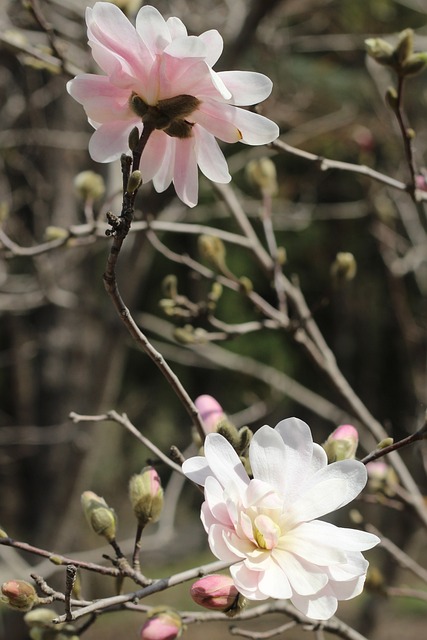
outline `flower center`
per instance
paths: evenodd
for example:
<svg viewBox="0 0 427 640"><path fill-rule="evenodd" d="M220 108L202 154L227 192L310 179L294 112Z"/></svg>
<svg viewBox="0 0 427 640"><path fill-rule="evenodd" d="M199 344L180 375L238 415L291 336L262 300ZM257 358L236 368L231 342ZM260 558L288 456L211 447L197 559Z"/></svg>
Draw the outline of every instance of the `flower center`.
<svg viewBox="0 0 427 640"><path fill-rule="evenodd" d="M155 129L162 130L172 137L183 138L191 137L194 123L185 120L200 106L200 100L190 95L181 95L171 98L160 100L155 106L149 105L136 93L132 93L129 102L130 107L134 113L140 117L143 123L152 125Z"/></svg>
<svg viewBox="0 0 427 640"><path fill-rule="evenodd" d="M258 515L253 522L253 532L254 538L258 546L263 549L272 549L276 547L281 533L280 527L269 517L265 515Z"/></svg>

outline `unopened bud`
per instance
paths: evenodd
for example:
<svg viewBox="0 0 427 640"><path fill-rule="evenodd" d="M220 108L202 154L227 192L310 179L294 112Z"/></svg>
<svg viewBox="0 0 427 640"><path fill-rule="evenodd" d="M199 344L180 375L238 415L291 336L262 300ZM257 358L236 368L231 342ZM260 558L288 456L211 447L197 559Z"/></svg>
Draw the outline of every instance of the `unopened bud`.
<svg viewBox="0 0 427 640"><path fill-rule="evenodd" d="M382 460L375 460L366 464L366 467L368 475L368 486L371 491L376 492L382 492L389 496L395 495L395 488L398 484L398 479L394 470Z"/></svg>
<svg viewBox="0 0 427 640"><path fill-rule="evenodd" d="M241 427L238 432L239 436L239 443L237 451L241 454L242 453L247 449L253 436L253 432L247 426Z"/></svg>
<svg viewBox="0 0 427 640"><path fill-rule="evenodd" d="M140 133L138 127L134 127L131 131L128 138L128 144L131 151L133 151L137 148L140 138Z"/></svg>
<svg viewBox="0 0 427 640"><path fill-rule="evenodd" d="M159 520L163 506L163 491L158 473L153 467L146 467L139 473L132 476L129 483L129 495L135 516L139 524L143 529L149 522L154 523Z"/></svg>
<svg viewBox="0 0 427 640"><path fill-rule="evenodd" d="M221 406L215 398L207 394L196 397L194 403L200 414L203 423L205 434L215 432L219 423L226 418L225 414Z"/></svg>
<svg viewBox="0 0 427 640"><path fill-rule="evenodd" d="M268 157L262 157L250 161L246 166L246 175L250 183L256 186L262 194L273 196L277 193L278 189L277 176L276 168L274 162Z"/></svg>
<svg viewBox="0 0 427 640"><path fill-rule="evenodd" d="M34 587L28 582L21 580L10 580L10 581L3 583L1 589L3 596L0 601L2 601L13 609L25 612L30 610L38 601L38 597Z"/></svg>
<svg viewBox="0 0 427 640"><path fill-rule="evenodd" d="M194 328L190 325L186 325L183 327L176 327L173 331L173 336L176 341L182 344L193 344L197 342L197 340L194 334Z"/></svg>
<svg viewBox="0 0 427 640"><path fill-rule="evenodd" d="M53 619L57 617L57 613L55 610L43 607L39 607L25 614L24 619L26 625L30 628L53 628L59 631L64 627L64 624L57 624L53 623Z"/></svg>
<svg viewBox="0 0 427 640"><path fill-rule="evenodd" d="M386 90L385 97L386 102L391 109L395 112L397 111L399 107L399 103L397 91L392 87L390 87Z"/></svg>
<svg viewBox="0 0 427 640"><path fill-rule="evenodd" d="M366 589L372 592L376 592L382 594L386 593L384 576L381 572L378 567L370 566L367 572L365 584Z"/></svg>
<svg viewBox="0 0 427 640"><path fill-rule="evenodd" d="M104 499L91 491L85 491L81 497L81 502L84 513L88 523L95 534L106 538L108 542L112 542L115 538L116 534L117 518L113 509L109 507Z"/></svg>
<svg viewBox="0 0 427 640"><path fill-rule="evenodd" d="M394 51L394 55L396 63L399 68L402 68L403 65L411 55L413 51L413 41L414 33L412 29L408 28L403 31L399 34L399 39Z"/></svg>
<svg viewBox="0 0 427 640"><path fill-rule="evenodd" d="M235 615L241 611L244 606L245 601L235 586L231 577L222 575L208 575L196 581L190 588L190 594L195 603L207 609L212 610L221 611L230 615Z"/></svg>
<svg viewBox="0 0 427 640"><path fill-rule="evenodd" d="M171 609L165 609L157 610L153 609L150 615L141 630L140 635L140 640L173 640L181 635L183 627L183 624L181 618L178 613Z"/></svg>
<svg viewBox="0 0 427 640"><path fill-rule="evenodd" d="M201 256L208 261L216 268L221 271L223 270L225 265L226 251L223 241L217 237L204 234L198 237L198 246Z"/></svg>
<svg viewBox="0 0 427 640"><path fill-rule="evenodd" d="M358 445L358 433L355 427L351 425L341 425L331 433L325 443L322 445L327 454L329 463L347 459L354 459Z"/></svg>
<svg viewBox="0 0 427 640"><path fill-rule="evenodd" d="M253 284L251 280L247 277L242 275L239 279L239 283L241 291L245 294L247 295L253 292Z"/></svg>
<svg viewBox="0 0 427 640"><path fill-rule="evenodd" d="M8 538L10 536L8 536L6 531L0 526L0 539Z"/></svg>
<svg viewBox="0 0 427 640"><path fill-rule="evenodd" d="M127 185L127 192L129 193L133 193L138 190L142 183L142 175L140 171L138 170L134 170L129 177Z"/></svg>
<svg viewBox="0 0 427 640"><path fill-rule="evenodd" d="M357 263L353 254L349 252L339 252L331 266L330 270L331 276L336 284L353 280L357 272Z"/></svg>
<svg viewBox="0 0 427 640"><path fill-rule="evenodd" d="M102 176L92 171L88 170L80 173L74 178L74 186L77 193L84 201L89 200L96 200L102 197L105 192L105 184Z"/></svg>
<svg viewBox="0 0 427 640"><path fill-rule="evenodd" d="M387 437L379 442L377 445L377 449L383 449L393 444L394 440L392 437Z"/></svg>
<svg viewBox="0 0 427 640"><path fill-rule="evenodd" d="M402 66L402 74L406 76L415 75L421 72L426 68L427 62L427 53L424 52L410 55L405 61Z"/></svg>
<svg viewBox="0 0 427 640"><path fill-rule="evenodd" d="M163 280L162 284L162 288L164 295L173 300L177 297L178 293L178 287L177 289L178 280L176 274L168 274Z"/></svg>
<svg viewBox="0 0 427 640"><path fill-rule="evenodd" d="M286 248L282 246L278 246L280 247L277 247L277 253L276 255L278 264L281 266L285 265L287 261L287 255Z"/></svg>
<svg viewBox="0 0 427 640"><path fill-rule="evenodd" d="M381 38L372 38L365 40L366 49L369 56L373 58L377 63L388 66L392 66L394 61L394 50L393 46L386 41Z"/></svg>
<svg viewBox="0 0 427 640"><path fill-rule="evenodd" d="M65 239L69 236L69 232L65 229L60 227L52 226L48 226L44 232L44 237L46 241L51 241L56 240Z"/></svg>

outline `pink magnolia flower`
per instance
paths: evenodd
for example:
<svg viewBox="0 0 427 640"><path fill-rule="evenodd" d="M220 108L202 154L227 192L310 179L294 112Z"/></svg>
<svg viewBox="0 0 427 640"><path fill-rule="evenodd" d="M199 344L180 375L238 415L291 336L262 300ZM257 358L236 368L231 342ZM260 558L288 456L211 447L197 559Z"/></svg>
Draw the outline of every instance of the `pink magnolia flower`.
<svg viewBox="0 0 427 640"><path fill-rule="evenodd" d="M214 137L229 143L240 141L254 146L272 142L280 134L277 125L265 117L240 108L260 102L269 96L273 85L266 76L258 73L238 71L214 72L212 68L222 53L223 41L217 30L210 30L198 36L190 36L180 19L172 17L166 21L153 6L143 6L137 14L135 28L115 4L98 2L86 11L89 43L94 59L106 75L80 74L67 84L68 93L85 107L90 124L96 129L89 143L89 151L93 159L99 162L111 162L128 150L128 135L135 126L141 131L147 122L155 128L149 139L141 160L140 168L144 183L152 180L156 190L161 193L173 182L178 195L188 206L195 206L198 196L198 166L211 181L222 183L230 182L227 163Z"/></svg>
<svg viewBox="0 0 427 640"><path fill-rule="evenodd" d="M317 519L347 504L357 496L366 484L367 476L365 466L357 460L343 460L328 465L326 453L320 445L314 444L308 425L295 417L280 422L274 429L264 426L256 432L250 444L249 457L254 479L249 478L239 457L225 438L216 433L207 435L204 446L205 456L193 457L184 462L183 471L193 481L205 487L205 501L202 506L201 518L208 535L210 548L218 559L232 563L230 571L239 592L248 599L261 600L268 598L290 599L295 607L311 618L325 620L336 612L338 601L351 599L362 591L368 565L361 552L376 545L380 541L376 536L362 531L338 527Z"/></svg>

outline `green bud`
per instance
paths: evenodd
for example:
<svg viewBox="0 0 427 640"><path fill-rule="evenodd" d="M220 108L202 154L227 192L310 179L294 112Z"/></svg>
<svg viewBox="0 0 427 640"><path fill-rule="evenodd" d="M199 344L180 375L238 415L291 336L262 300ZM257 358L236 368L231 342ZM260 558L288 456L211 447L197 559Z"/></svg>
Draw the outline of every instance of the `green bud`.
<svg viewBox="0 0 427 640"><path fill-rule="evenodd" d="M209 262L221 272L225 266L226 250L223 241L217 237L204 234L198 237L198 245L199 251L202 257Z"/></svg>
<svg viewBox="0 0 427 640"><path fill-rule="evenodd" d="M138 170L134 170L129 177L127 185L127 192L129 193L133 193L138 190L142 183L142 176L140 171Z"/></svg>
<svg viewBox="0 0 427 640"><path fill-rule="evenodd" d="M413 41L414 33L412 29L408 28L403 31L399 34L398 42L394 50L394 56L397 66L401 68L413 51Z"/></svg>
<svg viewBox="0 0 427 640"><path fill-rule="evenodd" d="M261 193L267 195L273 196L278 192L277 173L274 162L268 157L262 157L250 161L246 166L246 177L251 184L258 188Z"/></svg>
<svg viewBox="0 0 427 640"><path fill-rule="evenodd" d="M397 112L399 107L397 91L392 87L389 87L386 92L385 96L386 102L391 109L395 112Z"/></svg>
<svg viewBox="0 0 427 640"><path fill-rule="evenodd" d="M253 284L251 280L247 277L242 275L239 279L239 283L241 291L246 295L250 294L253 290Z"/></svg>
<svg viewBox="0 0 427 640"><path fill-rule="evenodd" d="M178 282L177 276L173 274L169 274L163 279L162 284L162 288L164 295L172 300L176 298L178 294L178 290L177 286Z"/></svg>
<svg viewBox="0 0 427 640"><path fill-rule="evenodd" d="M357 264L354 255L349 252L339 252L331 266L330 272L333 280L337 284L353 280L357 272Z"/></svg>
<svg viewBox="0 0 427 640"><path fill-rule="evenodd" d="M30 610L38 601L38 597L35 588L28 582L21 580L11 580L2 584L1 591L3 597L0 599L6 604L13 609L25 612Z"/></svg>
<svg viewBox="0 0 427 640"><path fill-rule="evenodd" d="M106 538L108 542L112 542L115 538L116 534L117 518L113 509L109 507L103 498L91 491L85 491L81 497L81 504L88 524L95 534Z"/></svg>
<svg viewBox="0 0 427 640"><path fill-rule="evenodd" d="M373 58L377 63L388 66L394 66L394 47L382 38L371 38L366 40L365 41L366 49L369 56Z"/></svg>
<svg viewBox="0 0 427 640"><path fill-rule="evenodd" d="M282 266L286 264L287 260L287 253L285 247L281 246L280 245L277 249L277 260L278 264Z"/></svg>
<svg viewBox="0 0 427 640"><path fill-rule="evenodd" d="M190 325L186 325L183 327L176 327L173 332L173 336L176 341L182 344L194 344L196 341L194 334L194 328Z"/></svg>
<svg viewBox="0 0 427 640"><path fill-rule="evenodd" d="M402 66L402 74L406 76L415 75L421 72L426 68L427 62L427 53L425 52L423 53L413 54L406 59Z"/></svg>
<svg viewBox="0 0 427 640"><path fill-rule="evenodd" d="M238 452L243 453L247 448L248 447L253 436L253 432L247 426L243 426L238 432L240 441L238 447Z"/></svg>
<svg viewBox="0 0 427 640"><path fill-rule="evenodd" d="M39 607L32 610L25 614L24 619L26 625L30 628L50 628L55 629L59 631L64 628L64 623L56 624L52 622L54 618L58 615L56 611L52 609Z"/></svg>
<svg viewBox="0 0 427 640"><path fill-rule="evenodd" d="M8 538L9 537L4 529L0 526L0 539Z"/></svg>
<svg viewBox="0 0 427 640"><path fill-rule="evenodd" d="M160 480L156 470L152 467L146 467L139 473L132 476L129 483L129 495L135 516L139 524L143 529L149 522L154 523L159 520L163 506L163 491Z"/></svg>
<svg viewBox="0 0 427 640"><path fill-rule="evenodd" d="M388 437L384 439L377 444L377 449L383 449L393 444L394 440L392 437Z"/></svg>
<svg viewBox="0 0 427 640"><path fill-rule="evenodd" d="M84 201L91 200L96 200L104 196L105 190L105 185L103 177L99 174L89 170L79 173L74 179L74 187L77 193Z"/></svg>
<svg viewBox="0 0 427 640"><path fill-rule="evenodd" d="M47 241L57 240L66 238L69 236L69 232L65 229L60 227L52 226L48 226L44 232L44 236Z"/></svg>
<svg viewBox="0 0 427 640"><path fill-rule="evenodd" d="M128 144L131 151L134 151L137 147L139 143L140 137L140 135L138 127L134 127L131 131L128 138Z"/></svg>
<svg viewBox="0 0 427 640"><path fill-rule="evenodd" d="M240 441L240 436L238 430L226 417L218 422L216 429L217 433L218 433L228 440L235 450L239 451Z"/></svg>

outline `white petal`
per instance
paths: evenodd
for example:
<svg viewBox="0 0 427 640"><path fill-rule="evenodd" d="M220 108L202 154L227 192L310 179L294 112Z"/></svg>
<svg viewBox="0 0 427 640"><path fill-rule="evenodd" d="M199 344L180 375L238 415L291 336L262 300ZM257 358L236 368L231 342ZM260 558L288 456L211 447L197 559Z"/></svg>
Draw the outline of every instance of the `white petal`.
<svg viewBox="0 0 427 640"><path fill-rule="evenodd" d="M153 177L153 184L157 192L163 192L168 188L172 181L174 168L175 152L175 139L164 134L166 141L166 147L163 161L157 173Z"/></svg>
<svg viewBox="0 0 427 640"><path fill-rule="evenodd" d="M241 461L237 454L229 442L222 436L216 433L211 433L206 437L204 445L205 453L208 462L214 474L222 485L230 492L235 488L241 496L249 483L249 479Z"/></svg>
<svg viewBox="0 0 427 640"><path fill-rule="evenodd" d="M273 487L278 493L285 493L286 487L284 480L284 470L286 466L286 453L285 445L279 433L269 426L263 425L255 434L251 442L249 453L250 462L254 478L259 479Z"/></svg>
<svg viewBox="0 0 427 640"><path fill-rule="evenodd" d="M245 106L258 104L267 98L270 94L273 86L271 80L266 76L260 73L241 71L225 71L217 73L232 95L231 103L235 105Z"/></svg>
<svg viewBox="0 0 427 640"><path fill-rule="evenodd" d="M232 143L241 141L242 135L238 128L230 119L224 116L223 109L226 105L212 101L204 101L192 115L192 120L199 124L217 138L225 142Z"/></svg>
<svg viewBox="0 0 427 640"><path fill-rule="evenodd" d="M141 38L153 55L161 53L171 41L171 35L168 27L164 19L157 9L149 5L142 7L139 11L136 18L136 29Z"/></svg>
<svg viewBox="0 0 427 640"><path fill-rule="evenodd" d="M364 584L366 579L366 575L364 574L346 582L341 582L329 581L329 588L335 597L339 600L348 600L353 598L359 595L363 590Z"/></svg>
<svg viewBox="0 0 427 640"><path fill-rule="evenodd" d="M245 554L237 554L233 552L225 542L225 537L226 529L220 525L213 525L209 530L209 535L208 539L210 548L213 554L219 559L228 562L238 562Z"/></svg>
<svg viewBox="0 0 427 640"><path fill-rule="evenodd" d="M325 596L315 597L317 596L306 597L294 594L291 599L292 604L307 617L318 620L327 620L333 616L337 609L337 599L332 596Z"/></svg>
<svg viewBox="0 0 427 640"><path fill-rule="evenodd" d="M269 598L259 589L258 585L259 581L262 576L262 573L248 569L243 563L239 563L230 567L230 573L239 592L245 597L252 600L263 600Z"/></svg>
<svg viewBox="0 0 427 640"><path fill-rule="evenodd" d="M175 17L171 17L166 20L166 24L169 30L170 35L172 40L173 40L179 37L187 36L187 30L184 24L179 18Z"/></svg>
<svg viewBox="0 0 427 640"><path fill-rule="evenodd" d="M221 55L223 50L223 39L217 30L212 29L202 33L199 37L205 45L207 54L205 59L207 64L212 68Z"/></svg>
<svg viewBox="0 0 427 640"><path fill-rule="evenodd" d="M381 541L378 537L370 533L356 529L344 528L322 521L317 520L309 523L300 524L293 532L301 539L322 545L326 545L346 551L361 551L369 549L373 547Z"/></svg>
<svg viewBox="0 0 427 640"><path fill-rule="evenodd" d="M224 490L216 478L212 476L207 476L205 484L205 499L212 514L218 523L229 527L233 524L230 518L224 499Z"/></svg>
<svg viewBox="0 0 427 640"><path fill-rule="evenodd" d="M299 526L282 537L279 547L298 556L315 565L328 566L333 564L346 563L347 557L345 551L328 544L328 540L324 537L316 541L315 536L308 537L307 530L313 529L315 533L316 528L311 526L314 524L310 522L301 527L301 534Z"/></svg>
<svg viewBox="0 0 427 640"><path fill-rule="evenodd" d="M317 567L297 558L296 556L290 553L277 549L273 551L273 557L278 564L285 573L290 584L295 592L301 595L312 595L317 593L328 583L328 576L325 570L316 570Z"/></svg>
<svg viewBox="0 0 427 640"><path fill-rule="evenodd" d="M224 156L215 139L215 137L199 125L195 124L193 128L193 132L195 139L195 149L197 157L197 162L200 169L207 178L218 183L228 183L231 179L228 169L227 163Z"/></svg>
<svg viewBox="0 0 427 640"><path fill-rule="evenodd" d="M208 476L212 475L212 472L210 468L206 458L203 456L194 456L184 461L182 468L183 473L192 481L199 485L204 486Z"/></svg>
<svg viewBox="0 0 427 640"><path fill-rule="evenodd" d="M198 177L197 162L194 147L194 139L192 138L180 139L175 139L175 155L173 175L173 181L177 195L182 201L190 207L196 206L198 199Z"/></svg>
<svg viewBox="0 0 427 640"><path fill-rule="evenodd" d="M327 466L328 460L326 452L322 446L317 444L318 443L313 443L313 453L312 458L310 464L310 468L311 474L314 473Z"/></svg>
<svg viewBox="0 0 427 640"><path fill-rule="evenodd" d="M260 590L267 596L279 599L287 599L291 597L292 593L292 589L287 576L283 570L274 560L270 555L268 567L261 576L258 585Z"/></svg>
<svg viewBox="0 0 427 640"><path fill-rule="evenodd" d="M234 113L232 116L233 122L242 133L242 142L251 145L261 145L270 143L278 137L280 132L278 126L274 122L263 116L231 105L223 105L230 109L234 109Z"/></svg>
<svg viewBox="0 0 427 640"><path fill-rule="evenodd" d="M199 58L204 59L207 53L205 44L196 36L187 36L174 39L165 49L165 54L178 58Z"/></svg>
<svg viewBox="0 0 427 640"><path fill-rule="evenodd" d="M140 165L140 169L144 183L149 182L161 169L167 154L168 136L162 131L156 130L151 133L142 155Z"/></svg>
<svg viewBox="0 0 427 640"><path fill-rule="evenodd" d="M93 134L89 142L89 152L92 158L98 162L110 162L119 158L121 154L128 150L128 140L129 134L134 125L131 121L118 121L116 122L109 122L100 126Z"/></svg>

